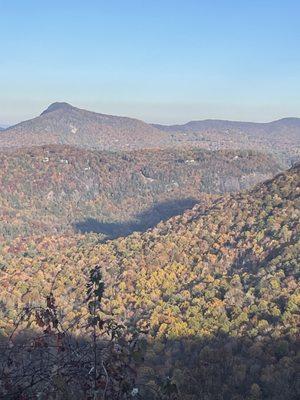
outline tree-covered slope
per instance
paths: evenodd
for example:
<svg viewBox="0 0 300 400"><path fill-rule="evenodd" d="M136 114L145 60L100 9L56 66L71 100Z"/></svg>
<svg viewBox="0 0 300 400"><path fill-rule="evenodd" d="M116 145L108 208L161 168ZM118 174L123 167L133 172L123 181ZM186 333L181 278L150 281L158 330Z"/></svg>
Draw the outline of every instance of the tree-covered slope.
<svg viewBox="0 0 300 400"><path fill-rule="evenodd" d="M15 148L46 145L52 144L73 145L82 148L95 148L101 150L117 150L147 148L155 148L163 146L169 141L169 136L165 131L160 131L156 128L142 121L136 119L97 113L77 108L67 103L53 103L39 116L10 127L0 134L0 148Z"/></svg>
<svg viewBox="0 0 300 400"><path fill-rule="evenodd" d="M67 103L56 102L52 104L37 117L6 128L0 135L0 149L17 148L46 145L71 145L80 148L110 151L119 151L141 149L151 149L193 146L210 150L223 150L227 149L264 151L273 154L288 167L300 158L300 118L287 118L267 123L257 123L234 121L213 120L193 121L183 125L166 126L155 124L149 124L137 119L97 113L75 107Z"/></svg>
<svg viewBox="0 0 300 400"><path fill-rule="evenodd" d="M290 164L300 159L300 118L284 118L279 120L266 123L258 123L237 121L215 120L208 120L192 121L182 125L173 125L169 126L159 125L153 125L158 129L169 133L172 137L173 142L179 144L188 143L208 149L251 149L262 150L274 154L289 165Z"/></svg>
<svg viewBox="0 0 300 400"><path fill-rule="evenodd" d="M210 335L220 330L234 334L245 333L256 336L259 332L284 331L295 331L297 279L299 264L299 244L300 196L299 177L300 165L248 192L229 195L213 201L206 205L195 206L192 210L159 225L155 228L141 235L137 234L111 242L106 247L106 251L119 273L120 285L117 292L120 304L124 304L119 311L126 312L129 303L131 308L147 314L147 320L154 335L165 335L173 337L185 335Z"/></svg>
<svg viewBox="0 0 300 400"><path fill-rule="evenodd" d="M300 218L299 187L300 165L248 191L232 194L206 201L180 216L173 218L142 234L138 233L100 245L96 235L78 236L73 238L53 237L30 240L16 239L13 244L3 244L1 250L1 318L2 332L9 331L22 306L38 304L43 293L49 292L55 279L54 292L58 305L69 322L80 318L85 313L84 284L90 266L97 264L102 266L106 283L105 308L117 318L148 332L148 348L139 379L157 389L162 379L168 375L183 399L214 399L218 398L253 399L296 399L299 393L296 382L297 346L296 341L299 319L299 222Z"/></svg>
<svg viewBox="0 0 300 400"><path fill-rule="evenodd" d="M19 236L82 232L97 232L109 237L124 235L136 230L144 230L155 225L161 220L182 213L185 209L190 208L206 194L217 194L249 188L258 182L273 176L281 170L282 166L269 155L248 151L218 151L212 152L199 149L147 150L117 153L93 151L67 146L45 146L4 152L0 152L0 238L12 238Z"/></svg>

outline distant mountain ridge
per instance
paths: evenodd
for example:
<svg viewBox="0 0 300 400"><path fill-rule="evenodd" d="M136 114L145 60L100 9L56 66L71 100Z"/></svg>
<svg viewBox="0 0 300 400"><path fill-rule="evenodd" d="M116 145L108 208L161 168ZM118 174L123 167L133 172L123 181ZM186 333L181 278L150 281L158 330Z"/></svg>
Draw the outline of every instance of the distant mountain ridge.
<svg viewBox="0 0 300 400"><path fill-rule="evenodd" d="M161 131L168 132L172 137L174 142L181 143L188 143L212 150L227 149L250 149L275 153L288 165L300 160L300 118L285 118L275 121L264 123L236 121L218 120L209 120L191 121L185 124L179 125L165 125L153 124L153 126Z"/></svg>
<svg viewBox="0 0 300 400"><path fill-rule="evenodd" d="M7 129L0 135L0 148L15 147L26 147L50 144L57 144L74 145L79 147L94 148L106 150L134 149L143 148L160 147L167 143L169 135L144 122L137 119L101 114L77 108L67 103L56 102L51 105L37 117L27 121L22 122Z"/></svg>
<svg viewBox="0 0 300 400"><path fill-rule="evenodd" d="M256 128L265 129L274 129L275 127L279 127L288 126L299 129L300 127L300 118L292 117L288 117L277 120L263 123L257 122L234 121L228 120L211 119L199 120L190 121L184 124L165 125L161 124L153 124L151 125L161 130L172 131L196 131L204 129L252 129ZM298 131L299 136L300 135L300 131Z"/></svg>
<svg viewBox="0 0 300 400"><path fill-rule="evenodd" d="M191 121L182 125L169 125L149 124L137 119L97 113L78 108L64 102L57 102L52 104L37 117L10 127L1 132L0 139L0 148L15 148L57 144L62 145L70 145L82 148L113 151L174 147L197 147L209 150L222 150L226 149L262 151L275 154L287 167L300 159L300 118L285 118L272 122L264 123L218 120Z"/></svg>
<svg viewBox="0 0 300 400"><path fill-rule="evenodd" d="M191 121L182 125L166 125L152 124L156 128L168 132L176 133L180 132L189 133L203 133L212 132L221 134L232 135L243 134L252 136L250 138L261 137L276 139L283 139L282 135L287 135L289 139L292 138L293 140L300 141L300 118L284 118L278 120L264 123L222 120L211 120L211 119L195 121Z"/></svg>

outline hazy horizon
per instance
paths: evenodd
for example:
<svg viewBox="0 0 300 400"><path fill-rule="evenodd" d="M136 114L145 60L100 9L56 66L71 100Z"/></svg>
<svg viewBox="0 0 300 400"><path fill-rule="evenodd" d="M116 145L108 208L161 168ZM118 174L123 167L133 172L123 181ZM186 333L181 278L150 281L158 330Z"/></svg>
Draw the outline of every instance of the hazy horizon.
<svg viewBox="0 0 300 400"><path fill-rule="evenodd" d="M179 125L187 123L192 121L215 120L242 122L267 123L282 119L289 118L300 118L299 116L295 115L286 115L280 116L267 120L254 120L246 119L222 118L217 116L215 117L207 117L197 118L197 117L186 120L170 122L147 120L143 119L136 115L130 114L130 110L126 113L119 112L109 112L111 111L104 112L102 108L110 109L110 107L103 107L99 110L94 108L94 109L77 104L75 104L67 101L65 102L69 104L77 108L102 114L121 116L123 117L136 118L142 120L147 123L159 124L166 125ZM12 123L0 121L0 127L5 128L16 125L17 124L37 117L52 104L57 101L53 101L48 104L41 107L35 114L29 115L20 120L12 122ZM63 102L65 101L61 100L57 102ZM132 110L134 113L134 108Z"/></svg>

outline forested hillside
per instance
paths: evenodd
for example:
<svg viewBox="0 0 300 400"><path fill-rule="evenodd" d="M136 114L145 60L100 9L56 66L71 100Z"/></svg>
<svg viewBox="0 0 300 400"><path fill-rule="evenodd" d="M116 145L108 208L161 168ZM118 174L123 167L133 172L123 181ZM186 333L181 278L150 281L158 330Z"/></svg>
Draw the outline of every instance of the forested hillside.
<svg viewBox="0 0 300 400"><path fill-rule="evenodd" d="M147 332L147 347L139 372L139 383L145 399L154 399L153 391L159 392L168 385L168 390L181 399L238 399L268 399L272 400L297 399L300 393L296 378L298 325L299 321L299 223L300 217L299 188L300 164L249 191L208 199L182 215L161 223L153 230L100 244L97 235L78 236L71 238L53 237L30 240L15 239L14 243L2 244L1 253L1 328L4 335L11 329L20 309L26 304L39 304L41 295L49 292L56 276L54 292L63 315L67 321L77 321L73 329L78 332L80 319L86 308L83 292L85 277L91 266L98 264L102 267L106 284L104 308L121 321Z"/></svg>
<svg viewBox="0 0 300 400"><path fill-rule="evenodd" d="M0 400L300 400L300 0L134 1L0 1Z"/></svg>
<svg viewBox="0 0 300 400"><path fill-rule="evenodd" d="M156 124L149 124L137 119L98 113L78 108L63 102L57 102L52 104L37 117L7 128L0 134L0 149L28 147L46 145L70 145L82 148L110 151L119 151L141 149L156 149L191 146L211 150L247 150L262 151L273 154L288 167L300 158L300 118L287 118L267 123L259 123L232 121L214 120L192 121L185 124L168 126Z"/></svg>
<svg viewBox="0 0 300 400"><path fill-rule="evenodd" d="M19 236L44 235L60 233L91 232L101 233L105 237L115 237L125 235L136 230L144 230L155 225L161 220L181 213L202 199L203 194L218 194L228 192L235 192L252 186L256 183L273 176L284 167L269 155L250 151L208 151L199 149L145 150L117 153L93 151L67 146L45 146L2 152L0 154L1 169L0 174L0 238L13 238Z"/></svg>
<svg viewBox="0 0 300 400"><path fill-rule="evenodd" d="M175 125L167 126L155 124L155 127L170 134L174 143L189 143L204 148L213 150L224 149L250 149L263 151L274 154L282 161L289 165L292 163L300 160L300 118L284 118L279 120L266 123L258 123L237 121L213 120L192 121L182 125Z"/></svg>
<svg viewBox="0 0 300 400"><path fill-rule="evenodd" d="M117 150L147 148L156 148L161 147L169 142L169 135L142 121L136 119L102 114L81 109L64 102L56 102L51 105L37 117L7 128L0 136L0 148L16 148L46 145L73 145L82 148L92 148L102 150Z"/></svg>

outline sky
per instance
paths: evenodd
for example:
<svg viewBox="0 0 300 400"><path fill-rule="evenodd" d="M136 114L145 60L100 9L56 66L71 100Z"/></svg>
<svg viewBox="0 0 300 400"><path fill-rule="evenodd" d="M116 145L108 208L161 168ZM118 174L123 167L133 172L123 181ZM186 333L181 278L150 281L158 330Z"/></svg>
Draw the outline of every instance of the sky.
<svg viewBox="0 0 300 400"><path fill-rule="evenodd" d="M150 122L170 124L210 118L256 121L263 122L290 116L300 117L300 0L163 0L59 0L44 1L38 0L0 0L0 124L12 124L38 115L50 104L56 101L65 101L82 108L104 113L131 116Z"/></svg>

